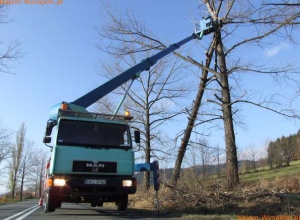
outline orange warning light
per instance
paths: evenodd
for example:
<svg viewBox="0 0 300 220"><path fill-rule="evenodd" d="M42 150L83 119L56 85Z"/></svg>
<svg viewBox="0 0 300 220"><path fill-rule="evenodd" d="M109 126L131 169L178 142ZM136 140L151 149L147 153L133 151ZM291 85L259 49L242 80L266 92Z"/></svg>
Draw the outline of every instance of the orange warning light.
<svg viewBox="0 0 300 220"><path fill-rule="evenodd" d="M127 110L126 110L124 115L126 116L124 117L130 117L130 112Z"/></svg>
<svg viewBox="0 0 300 220"><path fill-rule="evenodd" d="M66 103L62 103L60 109L65 110L69 109L68 108L68 104Z"/></svg>

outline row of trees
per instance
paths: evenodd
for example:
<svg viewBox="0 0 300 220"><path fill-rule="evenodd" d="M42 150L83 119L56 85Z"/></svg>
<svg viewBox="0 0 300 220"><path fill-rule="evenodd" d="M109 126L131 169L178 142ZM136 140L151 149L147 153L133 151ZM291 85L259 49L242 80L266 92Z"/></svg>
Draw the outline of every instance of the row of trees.
<svg viewBox="0 0 300 220"><path fill-rule="evenodd" d="M38 197L41 196L44 169L46 157L46 153L40 149L38 149L34 142L31 141L26 138L26 127L24 122L16 133L10 131L2 124L0 124L0 169L1 187L6 187L10 189L11 197L14 198L17 194L22 201L24 189L29 190L31 194ZM17 40L15 40L8 42L4 42L0 40L0 74L8 74L12 73L11 69L14 63L19 61L24 55L20 48L21 43ZM0 25L9 23L11 21L8 17L9 6L5 4L0 4ZM12 140L15 135L15 141ZM7 179L7 181L3 180Z"/></svg>
<svg viewBox="0 0 300 220"><path fill-rule="evenodd" d="M0 165L1 169L0 176L1 180L8 179L7 183L4 181L0 182L6 187L10 189L11 198L15 198L17 195L20 200L24 199L23 198L23 194L24 190L30 191L30 196L37 198L41 197L42 193L42 189L44 180L44 176L46 161L49 157L48 152L42 149L37 147L34 142L31 141L26 138L26 125L22 123L19 129L15 134L15 141L10 141L14 135L7 130L2 127L0 130Z"/></svg>
<svg viewBox="0 0 300 220"><path fill-rule="evenodd" d="M267 159L270 168L280 167L284 164L286 164L286 166L289 166L291 161L298 159L300 159L300 129L296 134L285 137L284 136L275 140L275 141L270 142L267 151L268 154Z"/></svg>

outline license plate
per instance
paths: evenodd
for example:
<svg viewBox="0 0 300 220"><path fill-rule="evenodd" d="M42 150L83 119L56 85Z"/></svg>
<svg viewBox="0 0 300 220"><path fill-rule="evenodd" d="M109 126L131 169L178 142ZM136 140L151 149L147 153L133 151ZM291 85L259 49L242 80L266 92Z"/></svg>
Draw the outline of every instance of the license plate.
<svg viewBox="0 0 300 220"><path fill-rule="evenodd" d="M96 179L85 179L84 182L85 185L106 185L106 180Z"/></svg>

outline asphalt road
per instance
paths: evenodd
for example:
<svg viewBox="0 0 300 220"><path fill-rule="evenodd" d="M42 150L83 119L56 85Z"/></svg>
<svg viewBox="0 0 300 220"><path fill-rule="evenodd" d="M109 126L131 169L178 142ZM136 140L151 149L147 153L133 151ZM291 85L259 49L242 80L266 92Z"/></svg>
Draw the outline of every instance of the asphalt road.
<svg viewBox="0 0 300 220"><path fill-rule="evenodd" d="M0 219L3 220L61 220L71 220L77 219L82 220L115 219L145 219L149 220L154 219L175 219L177 218L172 218L166 214L157 214L156 212L152 212L143 210L137 210L129 209L124 212L120 212L115 209L102 207L91 208L88 204L79 204L63 203L61 208L52 213L44 213L44 209L43 206L38 206L38 200L29 200L6 205L0 205Z"/></svg>

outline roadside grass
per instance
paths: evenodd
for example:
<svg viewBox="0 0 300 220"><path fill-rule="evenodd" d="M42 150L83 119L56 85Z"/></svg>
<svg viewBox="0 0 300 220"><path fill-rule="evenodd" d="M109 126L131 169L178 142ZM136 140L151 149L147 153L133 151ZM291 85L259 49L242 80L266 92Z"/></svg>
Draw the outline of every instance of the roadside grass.
<svg viewBox="0 0 300 220"><path fill-rule="evenodd" d="M3 195L1 196L0 197L0 205L11 204L13 203L20 202L20 197L18 196L13 199L12 199L10 195ZM23 197L22 201L26 201L34 199L32 196L27 197L29 196L25 197Z"/></svg>
<svg viewBox="0 0 300 220"><path fill-rule="evenodd" d="M7 197L7 195L6 197L5 195L1 197L0 200L0 205L11 204L19 201L19 198L12 199Z"/></svg>
<svg viewBox="0 0 300 220"><path fill-rule="evenodd" d="M249 173L239 175L241 185L231 192L224 189L225 178L219 178L213 177L209 178L205 181L201 178L193 176L188 176L187 172L181 177L178 190L166 188L164 185L158 194L159 200L159 208L161 212L168 212L167 216L183 219L202 219L206 220L221 219L237 219L237 215L246 216L260 216L263 214L272 216L281 215L293 215L299 212L297 206L293 206L290 202L286 203L273 195L277 192L284 193L294 193L298 194L300 191L300 161L292 161L289 166L284 166L280 168L270 169L270 167L261 167L256 170ZM139 188L136 194L130 196L130 209L157 212L156 198L155 191L151 188L147 193Z"/></svg>

